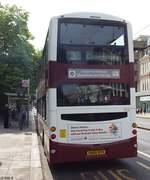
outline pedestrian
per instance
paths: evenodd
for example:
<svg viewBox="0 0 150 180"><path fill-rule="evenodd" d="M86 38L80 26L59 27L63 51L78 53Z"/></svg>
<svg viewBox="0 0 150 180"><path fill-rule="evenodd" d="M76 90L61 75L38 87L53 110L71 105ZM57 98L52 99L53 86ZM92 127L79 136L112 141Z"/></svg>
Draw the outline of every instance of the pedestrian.
<svg viewBox="0 0 150 180"><path fill-rule="evenodd" d="M27 114L25 108L23 108L25 107L21 108L19 115L19 129L22 130L24 126L27 116Z"/></svg>
<svg viewBox="0 0 150 180"><path fill-rule="evenodd" d="M143 108L142 109L141 107L139 111L141 115L143 112Z"/></svg>
<svg viewBox="0 0 150 180"><path fill-rule="evenodd" d="M8 104L5 104L3 112L4 122L4 128L9 128L9 109Z"/></svg>
<svg viewBox="0 0 150 180"><path fill-rule="evenodd" d="M137 107L136 112L138 115L139 113L139 107Z"/></svg>
<svg viewBox="0 0 150 180"><path fill-rule="evenodd" d="M16 109L13 107L11 111L11 116L14 121L16 120Z"/></svg>
<svg viewBox="0 0 150 180"><path fill-rule="evenodd" d="M143 111L144 115L146 112L146 108L144 108Z"/></svg>

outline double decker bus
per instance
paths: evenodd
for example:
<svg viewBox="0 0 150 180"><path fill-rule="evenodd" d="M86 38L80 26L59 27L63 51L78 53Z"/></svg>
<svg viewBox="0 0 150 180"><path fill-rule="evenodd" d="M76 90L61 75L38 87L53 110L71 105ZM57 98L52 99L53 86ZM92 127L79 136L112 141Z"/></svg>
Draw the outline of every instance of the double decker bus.
<svg viewBox="0 0 150 180"><path fill-rule="evenodd" d="M108 159L113 159L129 157L135 157L137 154L137 140L135 118L135 99L134 76L134 68L133 45L131 25L126 21L118 17L97 13L72 13L52 18L50 22L43 52L43 57L41 63L40 77L37 92L38 126L38 131L40 135L46 155L50 164Z"/></svg>

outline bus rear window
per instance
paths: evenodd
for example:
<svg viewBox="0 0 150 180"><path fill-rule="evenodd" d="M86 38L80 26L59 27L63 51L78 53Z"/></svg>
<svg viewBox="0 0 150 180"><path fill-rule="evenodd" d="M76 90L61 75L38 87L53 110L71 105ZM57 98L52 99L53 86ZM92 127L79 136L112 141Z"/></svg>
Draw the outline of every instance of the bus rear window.
<svg viewBox="0 0 150 180"><path fill-rule="evenodd" d="M123 26L115 25L111 25L93 24L86 24L68 23L61 23L60 28L60 44L66 44L73 45L71 44L78 45L104 45L102 46L110 45L123 46L125 45L124 32L124 28Z"/></svg>
<svg viewBox="0 0 150 180"><path fill-rule="evenodd" d="M58 62L72 64L76 64L80 63L85 64L127 64L128 62L128 52L127 33L125 24L117 23L113 23L110 21L104 23L102 22L92 22L92 20L88 22L82 22L82 20L77 19L76 22L65 22L61 22L59 23L58 40L58 45L57 54Z"/></svg>
<svg viewBox="0 0 150 180"><path fill-rule="evenodd" d="M130 103L130 92L129 87L127 84L115 83L106 83L102 84L93 84L89 85L85 84L73 84L61 85L61 86L57 88L57 105L60 106L90 106L95 105L93 106L100 105L125 105Z"/></svg>

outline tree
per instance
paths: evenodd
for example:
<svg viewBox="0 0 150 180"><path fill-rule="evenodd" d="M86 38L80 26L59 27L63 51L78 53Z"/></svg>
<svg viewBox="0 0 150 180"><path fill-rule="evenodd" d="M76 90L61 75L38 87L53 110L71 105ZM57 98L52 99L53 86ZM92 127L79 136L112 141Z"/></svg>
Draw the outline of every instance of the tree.
<svg viewBox="0 0 150 180"><path fill-rule="evenodd" d="M32 60L32 68L31 83L32 81L31 88L31 93L34 93L38 82L38 74L40 67L40 62L39 61L41 60L42 52L41 50L36 49L35 48L34 53Z"/></svg>
<svg viewBox="0 0 150 180"><path fill-rule="evenodd" d="M40 51L36 50L35 49L32 44L28 43L30 42L28 41L33 39L33 37L28 28L27 24L29 15L27 11L14 5L12 6L7 5L5 6L0 5L0 95L4 92L16 92L16 89L22 79L31 79L31 83L34 84L34 86L32 86L32 91L34 91L35 85L35 74L36 71L38 66L36 63L38 61L39 57Z"/></svg>

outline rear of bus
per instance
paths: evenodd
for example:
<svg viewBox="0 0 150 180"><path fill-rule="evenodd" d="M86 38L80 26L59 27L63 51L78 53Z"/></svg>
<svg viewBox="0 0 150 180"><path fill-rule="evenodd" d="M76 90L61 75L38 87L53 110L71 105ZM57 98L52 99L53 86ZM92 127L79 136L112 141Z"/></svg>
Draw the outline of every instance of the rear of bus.
<svg viewBox="0 0 150 180"><path fill-rule="evenodd" d="M49 35L49 83L49 89L47 95L47 115L50 132L50 163L53 164L69 162L74 162L107 159L112 159L128 157L133 157L137 155L136 126L134 122L135 118L135 93L133 67L134 62L133 57L133 45L130 24L119 18L102 14L77 13L63 16L57 18L53 18L50 24Z"/></svg>

